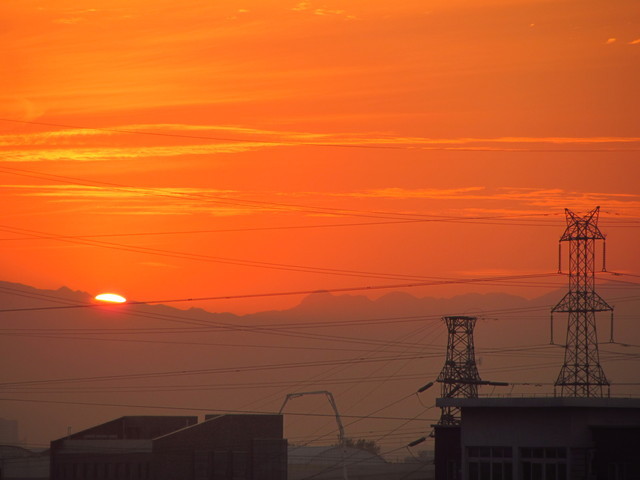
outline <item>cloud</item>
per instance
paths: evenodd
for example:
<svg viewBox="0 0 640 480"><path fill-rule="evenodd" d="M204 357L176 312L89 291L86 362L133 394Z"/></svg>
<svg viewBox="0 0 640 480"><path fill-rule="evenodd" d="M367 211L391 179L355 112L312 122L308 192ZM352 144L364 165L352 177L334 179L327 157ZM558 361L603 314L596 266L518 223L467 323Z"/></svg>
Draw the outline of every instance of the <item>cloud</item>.
<svg viewBox="0 0 640 480"><path fill-rule="evenodd" d="M258 212L273 210L268 206L243 205L244 194L238 191L210 189L177 187L167 188L160 187L152 188L93 186L67 184L63 185L0 185L0 189L8 190L14 196L46 198L55 203L84 205L93 214L152 215L191 215L195 213L203 213L216 216L233 216L254 214Z"/></svg>
<svg viewBox="0 0 640 480"><path fill-rule="evenodd" d="M292 8L293 11L303 11L311 9L311 7L310 2L306 1L302 1Z"/></svg>
<svg viewBox="0 0 640 480"><path fill-rule="evenodd" d="M429 216L425 211L425 205L437 205L438 216L467 217L481 221L483 217L511 217L519 217L519 222L536 221L546 217L553 219L555 225L564 221L564 208L568 206L578 212L591 210L595 205L600 205L607 219L640 218L640 194L601 192L581 192L562 189L509 187L489 188L481 186L417 189L395 187L355 191L255 192L201 188L167 187L148 188L69 185L0 185L6 197L35 197L59 205L72 205L76 212L85 211L94 215L123 215L130 216L153 215L176 216L200 214L222 217L244 216L258 214L292 212L311 217L334 217L335 213L318 209L309 209L303 205L322 205L324 201L336 198L387 201L385 209L389 215L402 214ZM255 201L266 197L278 196L277 204Z"/></svg>
<svg viewBox="0 0 640 480"><path fill-rule="evenodd" d="M471 192L478 192L484 190L484 187L471 187L448 189L407 189L394 187L380 189L370 190L362 192L334 193L328 194L332 196L356 197L361 198L375 198L398 199L452 199L467 198Z"/></svg>
<svg viewBox="0 0 640 480"><path fill-rule="evenodd" d="M13 162L73 161L80 162L100 162L118 160L153 158L162 157L178 157L192 155L206 155L235 153L244 152L261 148L277 146L278 144L271 142L266 144L259 142L240 142L224 144L196 145L157 147L158 146L140 147L109 147L91 148L87 147L79 148L61 148L2 151L2 161Z"/></svg>
<svg viewBox="0 0 640 480"><path fill-rule="evenodd" d="M606 42L604 42L608 45L615 43L618 40L615 38L608 38Z"/></svg>
<svg viewBox="0 0 640 480"><path fill-rule="evenodd" d="M316 15L324 16L329 15L344 15L346 11L342 10L335 10L325 9L319 8L321 9L316 9L312 12Z"/></svg>
<svg viewBox="0 0 640 480"><path fill-rule="evenodd" d="M319 8L313 7L309 1L300 2L292 8L293 11L302 12L309 12L314 15L319 16L340 16L350 20L356 19L355 15L349 14L345 10L341 9L337 9Z"/></svg>
<svg viewBox="0 0 640 480"><path fill-rule="evenodd" d="M589 151L640 151L640 137L505 137L483 138L476 137L442 138L398 136L373 132L352 133L348 132L323 133L285 130L270 130L236 125L142 124L132 124L106 128L61 127L54 130L24 134L10 134L0 135L0 162L49 162L62 161L85 162L101 162L117 160L148 159L242 153L266 148L309 147L381 148L411 150L497 151L508 152Z"/></svg>
<svg viewBox="0 0 640 480"><path fill-rule="evenodd" d="M421 189L389 188L352 192L333 193L307 192L306 195L322 195L358 198L379 198L395 200L428 200L449 202L454 201L473 201L478 207L457 207L454 203L449 204L449 211L462 215L480 216L485 215L539 215L541 211L556 211L560 216L567 205L572 205L576 208L589 210L597 204L622 214L635 217L640 216L640 194L601 192L580 192L561 189L510 187L493 189L477 186L448 189Z"/></svg>
<svg viewBox="0 0 640 480"><path fill-rule="evenodd" d="M634 40L629 42L628 44L631 45L635 45L640 44L640 38Z"/></svg>
<svg viewBox="0 0 640 480"><path fill-rule="evenodd" d="M70 25L77 24L86 20L87 19L86 14L93 14L99 11L94 8L86 8L88 9L73 10L69 10L66 12L67 16L52 19L53 23L62 24L66 24Z"/></svg>
<svg viewBox="0 0 640 480"><path fill-rule="evenodd" d="M237 194L241 193L233 190L225 190L179 187L168 188L158 187L154 188L118 187L116 186L110 187L67 184L65 185L0 185L0 188L11 188L21 190L30 190L41 191L38 193L32 193L28 195L43 196L60 196L71 195L74 197L86 197L95 199L100 197L137 198L162 195L181 196L212 195L222 195Z"/></svg>
<svg viewBox="0 0 640 480"><path fill-rule="evenodd" d="M131 124L102 128L58 126L58 130L17 135L0 135L1 145L26 144L38 139L50 140L56 137L75 137L124 135L122 136L140 135L172 137L189 139L238 141L243 139L220 138L209 136L190 136L184 132L222 132L234 134L245 134L286 139L319 139L341 141L348 143L380 143L453 144L490 143L552 143L556 144L640 142L640 137L493 137L489 138L477 137L438 138L426 137L408 137L372 132L353 133L347 132L320 133L283 130L269 130L237 125L164 124ZM38 122L23 122L38 125ZM257 139L258 142L265 139Z"/></svg>
<svg viewBox="0 0 640 480"><path fill-rule="evenodd" d="M85 20L81 17L68 17L66 18L61 18L53 20L54 23L71 25L79 23Z"/></svg>

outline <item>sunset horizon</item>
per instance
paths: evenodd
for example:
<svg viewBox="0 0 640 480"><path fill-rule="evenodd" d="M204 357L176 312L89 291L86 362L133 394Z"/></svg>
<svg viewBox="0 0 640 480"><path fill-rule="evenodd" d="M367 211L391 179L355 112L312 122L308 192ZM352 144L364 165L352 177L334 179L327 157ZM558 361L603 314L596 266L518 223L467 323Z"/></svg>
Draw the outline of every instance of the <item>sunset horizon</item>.
<svg viewBox="0 0 640 480"><path fill-rule="evenodd" d="M386 461L411 464L406 455L433 450L432 427L442 421L436 399L446 395L441 373L452 335L443 319L458 316L475 325L478 378L465 383L497 397L551 397L572 386L572 346L587 344L571 331L580 321L589 322L587 357L601 373L595 389L638 398L640 267L640 3L636 0L409 0L395 3L366 0L183 0L22 0L0 4L3 73L0 77L0 191L3 206L0 227L0 337L6 357L0 376L2 416L19 423L24 434L7 443L38 447L125 416L278 415L289 394L316 394L288 405L279 437L302 446L336 446L336 405L345 419L343 433L354 442L372 439ZM592 236L564 234L579 223Z"/></svg>

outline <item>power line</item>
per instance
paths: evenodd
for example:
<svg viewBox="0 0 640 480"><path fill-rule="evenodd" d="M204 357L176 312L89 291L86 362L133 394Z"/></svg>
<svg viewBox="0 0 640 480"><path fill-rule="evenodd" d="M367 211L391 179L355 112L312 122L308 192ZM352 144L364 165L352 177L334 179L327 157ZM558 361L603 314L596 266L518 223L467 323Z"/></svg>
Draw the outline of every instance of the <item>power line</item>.
<svg viewBox="0 0 640 480"><path fill-rule="evenodd" d="M318 351L328 352L332 351L339 352L369 352L370 350L359 348L318 347L308 346L277 345L261 344L213 343L215 342L194 342L162 340L129 339L115 338L83 337L79 336L38 334L8 333L0 332L1 336L37 338L65 340L73 340L74 342L78 340L92 341L149 344L161 344L172 345L217 347L230 348L250 348L270 350L289 350ZM397 353L405 353L399 351Z"/></svg>
<svg viewBox="0 0 640 480"><path fill-rule="evenodd" d="M76 185L94 187L106 187L112 190L139 193L172 199L177 198L189 200L196 200L236 206L254 206L267 207L272 209L316 214L320 213L341 216L349 216L398 220L410 220L424 222L451 222L456 223L472 221L497 220L505 219L541 217L552 217L560 214L553 212L545 213L510 215L485 215L472 217L396 212L377 211L315 206L244 199L231 198L227 196L191 193L148 187L137 187L123 184L38 172L10 167L1 166L0 171L15 175L47 179L59 182L70 182ZM556 222L541 225L550 226L557 226Z"/></svg>
<svg viewBox="0 0 640 480"><path fill-rule="evenodd" d="M436 314L364 318L348 320L325 320L316 322L292 323L249 324L239 325L201 320L197 320L191 317L154 313L145 313L145 317L161 319L171 319L192 321L201 328L163 328L159 327L147 328L112 328L106 329L84 328L24 328L0 329L0 334L44 332L71 334L75 333L108 334L133 334L140 333L151 334L208 332L222 329L243 330L254 328L275 330L286 329L305 329L321 327L347 327L355 325L367 325L391 323L421 322L425 320L439 319L445 314ZM25 291L0 285L0 290L14 295L54 302L76 307L78 303L57 296ZM484 309L475 313L482 320L488 315L496 315L501 314L502 318L508 318L504 314L544 310L552 306L550 303L536 306L506 308L489 310ZM612 297L612 300L623 302L630 301L640 298L639 296ZM118 313L129 315L143 313L124 310ZM517 315L517 319L532 318L540 318L537 316L529 316ZM106 308L111 308L104 305L96 305ZM636 318L630 314L629 318Z"/></svg>
<svg viewBox="0 0 640 480"><path fill-rule="evenodd" d="M319 334L304 334L296 333L290 330L295 324L240 325L218 322L204 321L177 315L155 314L125 310L119 313L127 315L196 325L211 330L224 329L239 332L263 334L288 337L297 337L315 340L346 343L373 346L383 346L396 345L397 343L382 342L378 340ZM482 312L485 314L494 315L501 313L514 313L547 309L549 305L503 309ZM13 333L26 335L33 334L38 329L4 329L7 334ZM145 333L149 331L153 334L157 329L118 329L118 332ZM440 314L436 315L418 316L416 320L424 321L430 319L441 318ZM424 351L425 345L420 344L410 344L403 342L405 348L411 347ZM625 297L618 297L614 299L622 302L640 298L637 296L629 296ZM157 333L170 333L177 329L160 329ZM78 329L84 334L91 333L89 329ZM368 319L362 319L355 321L364 323ZM189 333L189 331L182 329L177 332ZM203 328L199 328L195 330L201 333ZM503 349L505 353L514 349ZM55 335L57 339L66 337ZM106 329L99 332L109 333ZM322 321L315 325L322 326ZM357 351L355 348L347 351ZM144 341L148 344L153 341ZM76 335L70 338L78 338ZM306 325L299 325L300 328ZM50 331L44 328L45 332ZM384 320L393 320L393 318ZM117 339L108 339L113 341Z"/></svg>
<svg viewBox="0 0 640 480"><path fill-rule="evenodd" d="M509 225L530 226L557 226L557 222L537 223L514 223L513 219L523 219L541 217L555 217L561 213L551 212L522 214L465 216L424 214L397 212L363 210L329 207L325 207L232 198L227 196L181 192L149 187L136 187L129 185L52 174L2 166L0 171L11 174L51 180L59 182L69 181L76 185L94 187L99 186L108 188L112 190L139 193L161 197L197 200L203 200L209 202L239 206L266 206L273 209L281 209L306 213L320 213L338 215L399 220L399 222L388 222L389 223L438 222L461 223L472 223L496 225L503 225L506 221ZM387 222L371 222L367 224L383 224ZM344 224L351 226L356 224Z"/></svg>
<svg viewBox="0 0 640 480"><path fill-rule="evenodd" d="M426 279L442 281L458 280L442 277L386 273L319 267L240 259L159 249L121 244L119 243L90 240L75 239L64 236L53 235L42 232L0 225L0 230L9 231L18 231L24 234L40 238L52 239L69 243L93 246L165 257L243 266L248 267L312 273L327 275L350 276L356 277L401 280L422 280ZM499 276L494 280L502 280Z"/></svg>
<svg viewBox="0 0 640 480"><path fill-rule="evenodd" d="M339 360L325 360L309 362L300 362L264 365L265 364L240 367L228 367L204 369L155 372L139 374L129 374L68 378L11 382L1 382L0 386L5 387L11 386L70 383L100 382L118 380L135 380L143 378L175 377L229 373L236 373L249 371L254 372L259 371L301 368L349 364L399 361L409 359L431 358L437 354L430 355L412 355L365 358L351 358Z"/></svg>
<svg viewBox="0 0 640 480"><path fill-rule="evenodd" d="M49 379L0 383L1 387L8 389L25 388L34 393L52 393L48 385L82 384L98 382L110 382L118 380L128 381L155 378L167 378L216 374L236 373L309 367L362 364L367 363L389 362L411 359L440 358L441 354L430 354L428 355L411 355L387 357L356 358L331 361L301 362L266 365L257 365L241 367L228 367L213 369L203 369L114 375ZM551 367L555 366L555 362L548 363L520 364L484 369L488 372L510 372ZM640 358L640 354L621 354L617 352L606 352L615 355L608 360L618 361ZM124 385L120 386L92 387L90 391L99 393L110 390L130 389L134 387ZM186 385L182 384L175 388L187 388L215 386L221 385L217 383L213 385L206 384ZM144 391L148 389L165 388L171 388L171 386L148 385L136 387ZM424 374L397 376L405 380L424 378ZM264 386L260 382L252 382L245 384L226 384L230 386ZM67 387L62 387L71 392L86 391ZM344 381L343 377L331 381ZM382 376L381 379L386 380L388 376ZM271 382L264 385L270 386Z"/></svg>
<svg viewBox="0 0 640 480"><path fill-rule="evenodd" d="M7 392L16 393L101 393L154 393L162 391L167 392L177 392L246 389L278 388L283 387L294 387L299 385L298 381L262 381L260 382L230 383L222 383L218 382L203 384L179 384L157 385L116 386L94 387L88 388L23 386L14 388L8 387L3 387ZM361 377L340 377L329 380L322 379L323 384L349 384L356 382L372 383L381 381L396 381L419 380L424 375L416 374L394 374L374 377L369 376ZM400 402L399 400L382 408L373 413L381 411ZM414 393L400 399L402 400L412 397Z"/></svg>
<svg viewBox="0 0 640 480"><path fill-rule="evenodd" d="M276 415L278 412L249 410L243 410L223 409L207 407L189 407L171 406L149 405L125 404L88 402L28 399L6 398L0 398L0 401L9 402L21 402L86 406L118 407L133 408L174 410L225 413L250 414L267 414ZM318 417L334 417L334 414L304 413L293 413L287 412L287 415ZM368 416L367 419L384 420L406 420L409 418L403 417L379 416ZM341 417L348 418L360 418L363 416L355 415L341 415Z"/></svg>
<svg viewBox="0 0 640 480"><path fill-rule="evenodd" d="M197 230L173 231L139 232L99 234L69 235L63 235L64 238L84 239L118 237L155 236L219 233L250 232L262 231L310 229L361 226L393 225L400 224L423 223L424 220L399 220L395 221L364 222L352 223L316 224L262 227L254 227L223 229ZM19 238L0 238L0 241L33 240L41 240L44 238L28 237L21 237ZM43 239L49 239L48 237Z"/></svg>
<svg viewBox="0 0 640 480"><path fill-rule="evenodd" d="M261 326L251 325L247 326L215 321L197 320L189 317L174 315L127 310L119 312L126 315L147 318L158 319L175 323L196 325L201 327L203 326L211 328L214 327L233 331L255 333L270 335L311 339L320 340L329 340L333 342L353 343L367 345L388 345L388 342L382 342L374 340L359 339L344 336L326 335L310 333L298 333L289 331L282 329L278 330L269 326ZM111 307L104 307L108 309Z"/></svg>
<svg viewBox="0 0 640 480"><path fill-rule="evenodd" d="M498 277L491 277L436 281L386 285L375 285L356 287L331 288L318 290L305 290L281 292L274 292L247 294L202 297L138 301L129 301L119 305L139 305L160 304L184 302L205 301L270 297L301 295L307 295L321 293L331 293L361 291L371 291L385 289L393 289L412 288L424 286L444 285L453 284L472 284L498 280L515 280L533 278L553 277L559 275L558 273L543 273L541 274L534 274L518 275ZM105 305L95 304L78 304L73 305L0 309L0 313L31 311L56 310L78 308L105 308Z"/></svg>
<svg viewBox="0 0 640 480"><path fill-rule="evenodd" d="M100 334L175 333L188 333L212 331L223 329L239 332L254 333L292 337L367 345L381 345L377 340L328 335L296 333L290 329L325 327L335 324L339 326L361 325L378 323L423 321L428 320L439 319L442 314L401 317L388 317L369 319L348 320L333 322L312 322L308 324L284 323L252 325L240 325L217 321L199 320L181 315L175 315L145 312L126 309L118 313L131 316L155 319L197 326L189 329L163 328L154 327L150 328L93 329L38 329L34 328L26 329L0 329L0 334L8 334L32 335L36 333L63 333L54 337L65 338L64 334L69 333L74 338L78 338L76 333L96 335ZM482 315L512 314L549 309L550 305L499 309L481 311ZM621 302L636 300L639 296L626 296L611 299ZM48 300L69 304L70 302L48 295L38 295ZM19 294L19 290L8 288L11 294ZM415 348L424 349L424 345L413 344ZM39 298L35 294L29 298ZM102 306L107 310L112 307ZM78 306L71 303L72 308Z"/></svg>

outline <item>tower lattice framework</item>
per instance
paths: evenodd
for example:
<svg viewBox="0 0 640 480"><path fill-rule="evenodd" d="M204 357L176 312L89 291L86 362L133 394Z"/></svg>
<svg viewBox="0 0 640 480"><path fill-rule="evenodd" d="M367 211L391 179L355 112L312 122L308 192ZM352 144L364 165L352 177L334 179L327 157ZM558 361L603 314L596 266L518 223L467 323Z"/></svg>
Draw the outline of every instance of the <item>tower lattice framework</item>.
<svg viewBox="0 0 640 480"><path fill-rule="evenodd" d="M569 242L569 290L558 304L552 309L551 314L562 312L568 313L568 320L564 362L554 386L555 393L559 387L561 397L601 397L609 395L609 383L600 364L596 325L596 312L614 311L595 291L595 276L594 269L596 240L606 240L598 226L599 206L582 217L565 208L567 227L559 242Z"/></svg>
<svg viewBox="0 0 640 480"><path fill-rule="evenodd" d="M478 398L478 385L482 383L478 371L475 359L473 332L477 317L463 316L448 316L443 318L446 324L448 332L448 340L445 364L436 381L441 383L441 398ZM459 407L444 406L442 411L438 425L459 425L461 419Z"/></svg>

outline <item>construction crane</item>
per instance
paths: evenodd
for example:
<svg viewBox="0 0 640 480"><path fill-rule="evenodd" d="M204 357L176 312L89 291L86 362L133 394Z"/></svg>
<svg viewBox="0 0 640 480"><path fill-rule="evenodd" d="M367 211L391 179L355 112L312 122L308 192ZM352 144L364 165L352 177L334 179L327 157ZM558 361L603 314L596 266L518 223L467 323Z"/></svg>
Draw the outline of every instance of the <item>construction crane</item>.
<svg viewBox="0 0 640 480"><path fill-rule="evenodd" d="M338 427L339 435L339 443L341 451L341 459L343 475L343 480L348 480L348 477L346 461L346 454L345 431L335 400L331 392L325 390L321 391L316 391L293 393L287 394L278 414L281 414L289 400L306 395L325 395L333 409Z"/></svg>

